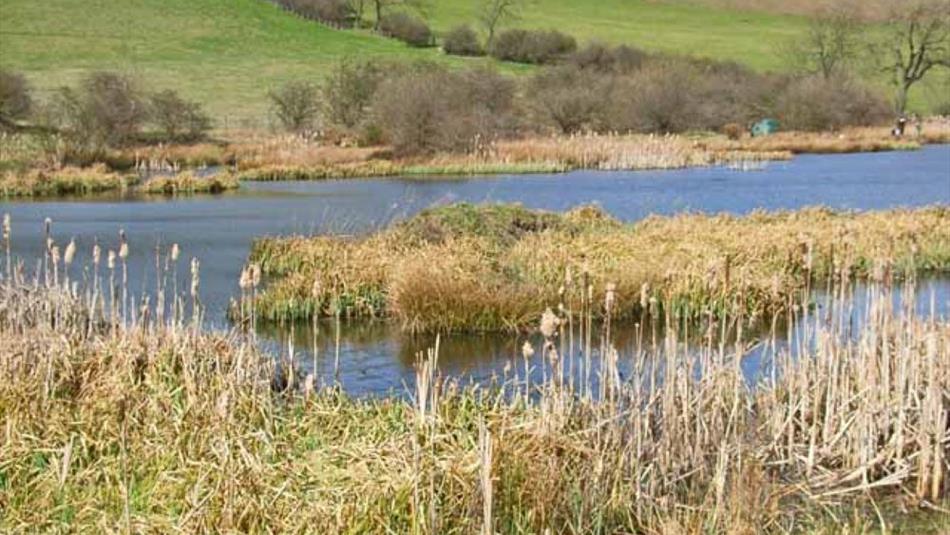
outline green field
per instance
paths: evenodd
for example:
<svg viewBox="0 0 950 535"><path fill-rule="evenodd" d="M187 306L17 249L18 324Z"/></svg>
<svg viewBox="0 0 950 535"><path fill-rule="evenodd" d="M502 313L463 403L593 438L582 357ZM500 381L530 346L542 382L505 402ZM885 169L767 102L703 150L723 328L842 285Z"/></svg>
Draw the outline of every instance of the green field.
<svg viewBox="0 0 950 535"><path fill-rule="evenodd" d="M364 31L338 31L295 17L264 0L0 0L0 66L25 71L39 90L45 91L73 81L82 73L92 69L116 69L136 75L155 88L175 88L207 105L217 118L219 127L260 126L266 122L266 90L285 80L305 77L319 79L340 57L424 58L456 64L481 60L448 59L438 49L418 50ZM763 71L784 68L776 47L802 33L806 21L799 17L718 9L695 5L637 0L601 0L593 4L568 0L534 0L525 10L518 26L557 29L573 34L582 42L597 40L612 43L627 43L650 49L733 60ZM428 18L439 33L460 22L474 22L478 0L441 0L429 3ZM928 91L921 91L918 100L932 101ZM525 67L505 66L505 70L524 71Z"/></svg>

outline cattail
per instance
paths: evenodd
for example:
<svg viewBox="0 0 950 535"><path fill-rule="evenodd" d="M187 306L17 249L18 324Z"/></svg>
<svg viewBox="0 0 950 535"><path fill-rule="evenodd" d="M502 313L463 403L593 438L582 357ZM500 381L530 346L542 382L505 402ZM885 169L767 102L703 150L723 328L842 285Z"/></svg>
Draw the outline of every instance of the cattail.
<svg viewBox="0 0 950 535"><path fill-rule="evenodd" d="M311 296L314 300L318 300L322 295L322 282L320 278L315 278L312 285L311 290Z"/></svg>
<svg viewBox="0 0 950 535"><path fill-rule="evenodd" d="M240 275L239 282L239 286L242 290L246 290L250 287L251 283L251 277L249 268L245 266L242 270Z"/></svg>
<svg viewBox="0 0 950 535"><path fill-rule="evenodd" d="M605 308L608 313L612 311L616 298L616 283L608 283L606 287L605 304Z"/></svg>
<svg viewBox="0 0 950 535"><path fill-rule="evenodd" d="M11 236L11 218L10 214L6 213L3 218L2 233L3 239L5 243L9 243Z"/></svg>
<svg viewBox="0 0 950 535"><path fill-rule="evenodd" d="M116 265L116 255L115 251L111 250L109 250L107 258L107 265L110 270L114 270Z"/></svg>
<svg viewBox="0 0 950 535"><path fill-rule="evenodd" d="M649 283L642 283L640 291L640 303L641 309L646 310L649 303Z"/></svg>
<svg viewBox="0 0 950 535"><path fill-rule="evenodd" d="M534 348L530 342L526 341L522 348L522 354L525 359L529 359L534 356L535 352Z"/></svg>
<svg viewBox="0 0 950 535"><path fill-rule="evenodd" d="M124 230L120 231L120 240L119 257L124 261L126 260L129 254L129 249Z"/></svg>
<svg viewBox="0 0 950 535"><path fill-rule="evenodd" d="M179 244L175 243L171 245L171 250L170 254L172 262L177 262L180 254Z"/></svg>
<svg viewBox="0 0 950 535"><path fill-rule="evenodd" d="M52 245L50 249L50 254L52 262L55 265L59 263L60 257L60 250L58 246Z"/></svg>
<svg viewBox="0 0 950 535"><path fill-rule="evenodd" d="M541 319L540 330L543 336L548 339L552 338L557 332L560 321L559 319L550 308L547 308L543 314Z"/></svg>
<svg viewBox="0 0 950 535"><path fill-rule="evenodd" d="M98 267L100 263L101 259L101 249L98 243L94 244L92 255L94 266Z"/></svg>
<svg viewBox="0 0 950 535"><path fill-rule="evenodd" d="M44 220L45 234L48 238L51 234L52 219L48 217L47 216Z"/></svg>
<svg viewBox="0 0 950 535"><path fill-rule="evenodd" d="M198 293L199 289L200 263L197 258L193 258L191 262L191 293L192 298L197 298Z"/></svg>
<svg viewBox="0 0 950 535"><path fill-rule="evenodd" d="M252 287L257 288L261 281L261 269L259 264L252 264L250 268L250 282Z"/></svg>
<svg viewBox="0 0 950 535"><path fill-rule="evenodd" d="M64 257L64 262L66 266L70 266L74 259L76 251L76 244L74 239L71 239L65 250Z"/></svg>

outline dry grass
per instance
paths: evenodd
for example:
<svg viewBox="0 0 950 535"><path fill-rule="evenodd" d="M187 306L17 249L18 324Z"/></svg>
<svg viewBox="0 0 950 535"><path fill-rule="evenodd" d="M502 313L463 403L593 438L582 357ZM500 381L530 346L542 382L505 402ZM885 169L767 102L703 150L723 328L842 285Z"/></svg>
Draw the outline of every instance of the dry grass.
<svg viewBox="0 0 950 535"><path fill-rule="evenodd" d="M218 173L205 177L198 176L192 172L186 171L175 175L154 177L142 183L137 189L146 193L171 195L180 194L209 193L215 194L239 188L240 183L234 174L227 172Z"/></svg>
<svg viewBox="0 0 950 535"><path fill-rule="evenodd" d="M887 268L903 276L918 271L947 271L950 267L950 211L947 207L863 213L837 213L820 207L793 212L757 213L744 217L688 214L671 217L653 217L633 225L621 225L595 208L580 209L563 216L531 211L515 206L473 206L465 204L429 210L388 230L363 238L295 237L258 240L253 249L250 262L259 263L272 281L258 300L258 315L269 321L299 320L315 315L395 318L409 331L512 330L531 324L547 304L558 302L566 271L572 272L574 284L602 289L609 282L618 286L614 316L627 317L639 314L645 301L655 297L664 308L694 315L705 309L719 310L740 295L752 314L763 315L781 308L789 295L810 281L823 282L839 263L856 275L874 272L873 258L890 258Z"/></svg>
<svg viewBox="0 0 950 535"><path fill-rule="evenodd" d="M0 175L0 196L9 197L33 197L92 194L110 191L124 191L134 183L134 179L128 176L109 171L104 165L100 164L90 168L80 168L70 167L48 170L40 170L36 169L24 172L8 172Z"/></svg>
<svg viewBox="0 0 950 535"><path fill-rule="evenodd" d="M913 126L908 126L907 134L902 138L894 138L890 133L889 129L881 127L851 128L835 133L782 132L769 136L755 138L747 137L735 141L717 137L701 144L713 150L765 152L776 151L784 151L796 154L835 154L919 149L922 144L950 143L950 123L939 120L931 120L925 124L920 137L913 130Z"/></svg>
<svg viewBox="0 0 950 535"><path fill-rule="evenodd" d="M83 285L66 282L80 267L52 257L34 280L24 279L22 267L4 269L0 289L0 404L0 530L7 532L144 532L493 533L645 533L654 534L747 533L868 533L908 525L908 532L939 534L949 525L947 515L909 517L904 513L949 508L950 326L944 321L920 318L892 301L893 279L885 273L867 289L871 304L855 326L843 316L831 322L801 306L766 341L780 373L750 389L739 367L747 320L741 298L706 323L687 327L669 313L651 317L669 332L667 339L620 357L603 338L596 361L589 339L589 310L614 303L590 301L586 289L566 283L565 310L542 319L543 343L524 350L545 354L546 380L533 383L510 379L501 389L463 388L438 374L438 348L419 358L412 400L356 401L299 375L279 375L272 357L261 353L245 333L203 334L185 311L187 296L142 306L116 303L116 267L86 266ZM834 311L849 311L853 282L844 274L830 304ZM806 353L790 354L780 342L797 331ZM735 333L736 352L719 343L718 331ZM164 283L179 268L177 256L170 253ZM621 380L618 359L632 360L630 375ZM708 333L696 343L685 329ZM241 285L253 293L254 276ZM903 293L913 303L913 287Z"/></svg>

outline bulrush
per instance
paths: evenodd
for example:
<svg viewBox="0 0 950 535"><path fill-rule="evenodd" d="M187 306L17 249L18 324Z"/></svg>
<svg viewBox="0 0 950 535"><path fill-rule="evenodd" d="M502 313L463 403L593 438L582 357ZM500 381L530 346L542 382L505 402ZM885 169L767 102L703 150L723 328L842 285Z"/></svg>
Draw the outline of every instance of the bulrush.
<svg viewBox="0 0 950 535"><path fill-rule="evenodd" d="M560 324L560 320L556 314L548 307L542 315L539 329L542 335L545 339L550 340L554 338L558 331L558 327Z"/></svg>

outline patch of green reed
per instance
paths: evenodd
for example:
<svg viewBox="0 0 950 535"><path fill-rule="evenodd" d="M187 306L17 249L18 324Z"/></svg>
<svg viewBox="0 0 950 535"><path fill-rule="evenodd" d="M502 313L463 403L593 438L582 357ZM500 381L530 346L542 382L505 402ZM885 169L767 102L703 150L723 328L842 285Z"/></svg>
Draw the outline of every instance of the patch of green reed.
<svg viewBox="0 0 950 535"><path fill-rule="evenodd" d="M89 168L69 168L46 170L32 170L24 172L8 172L0 176L0 196L15 197L40 197L74 195L84 195L125 190L131 187L136 181L134 177L108 171L102 164Z"/></svg>

